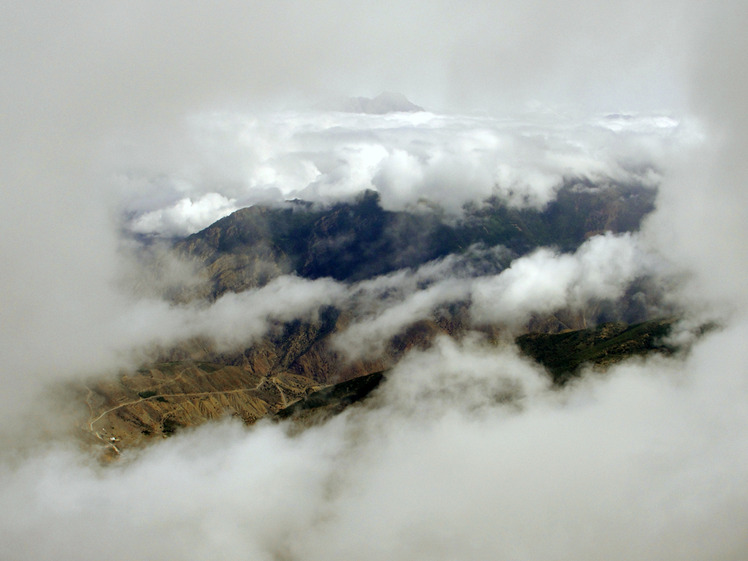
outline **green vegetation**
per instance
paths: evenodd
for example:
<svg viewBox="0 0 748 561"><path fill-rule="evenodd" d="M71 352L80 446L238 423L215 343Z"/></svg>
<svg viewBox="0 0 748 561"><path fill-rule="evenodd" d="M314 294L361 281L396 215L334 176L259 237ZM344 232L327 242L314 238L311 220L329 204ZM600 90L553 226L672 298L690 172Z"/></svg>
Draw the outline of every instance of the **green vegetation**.
<svg viewBox="0 0 748 561"><path fill-rule="evenodd" d="M162 433L167 436L171 436L180 428L182 428L182 425L173 419L169 417L163 419L162 424Z"/></svg>
<svg viewBox="0 0 748 561"><path fill-rule="evenodd" d="M552 377L555 384L562 385L579 374L580 369L585 363L604 367L634 355L641 355L654 351L669 354L675 350L662 342L669 332L674 320L670 319L648 321L629 326L622 323L608 323L595 328L554 334L534 333L519 337L516 341L523 353L533 358L545 366Z"/></svg>
<svg viewBox="0 0 748 561"><path fill-rule="evenodd" d="M315 410L323 410L335 413L340 412L348 406L364 399L381 384L385 377L383 372L377 372L332 385L309 395L308 397L281 410L276 413L277 418L284 419L297 416Z"/></svg>
<svg viewBox="0 0 748 561"><path fill-rule="evenodd" d="M197 362L196 365L202 371L207 373L211 373L221 369L225 366L217 363L209 362Z"/></svg>

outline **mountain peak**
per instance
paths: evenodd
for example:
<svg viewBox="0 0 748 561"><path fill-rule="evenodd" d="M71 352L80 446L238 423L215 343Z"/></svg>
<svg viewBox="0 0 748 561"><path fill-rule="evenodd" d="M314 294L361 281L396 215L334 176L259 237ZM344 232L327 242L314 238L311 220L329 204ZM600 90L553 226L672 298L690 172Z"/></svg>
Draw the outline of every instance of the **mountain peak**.
<svg viewBox="0 0 748 561"><path fill-rule="evenodd" d="M321 103L317 107L321 109L353 113L376 114L384 114L396 112L419 112L425 109L409 101L404 94L396 92L383 92L373 98L361 97L351 97L334 99Z"/></svg>

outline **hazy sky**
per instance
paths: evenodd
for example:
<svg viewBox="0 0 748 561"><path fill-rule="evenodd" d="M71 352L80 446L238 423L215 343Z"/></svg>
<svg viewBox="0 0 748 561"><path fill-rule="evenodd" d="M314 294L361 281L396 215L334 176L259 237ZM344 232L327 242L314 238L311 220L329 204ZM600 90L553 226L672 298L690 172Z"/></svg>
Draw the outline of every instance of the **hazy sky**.
<svg viewBox="0 0 748 561"><path fill-rule="evenodd" d="M131 2L104 5L88 1L69 7L46 2L11 3L3 20L5 89L15 102L11 114L24 108L53 111L58 118L94 116L97 128L112 123L139 121L233 102L243 106L296 100L314 100L327 94L374 95L384 90L401 91L418 103L434 109L500 109L538 101L550 104L572 104L604 110L681 109L685 100L684 84L707 14L722 8L707 9L696 2L551 2L341 2L328 0L311 4L299 2Z"/></svg>
<svg viewBox="0 0 748 561"><path fill-rule="evenodd" d="M254 2L8 2L0 19L0 185L0 347L1 541L13 559L490 559L742 559L746 558L748 436L745 401L748 397L746 211L748 6L738 0L715 2ZM475 174L470 192L479 197L500 168L510 176L554 177L565 164L610 173L623 158L654 158L661 169L658 208L640 236L598 238L572 257L540 252L476 288L497 316L523 314L540 300L560 306L610 288L610 269L624 279L650 256L680 279L671 294L696 319L718 319L724 328L704 339L685 360L632 363L562 394L549 393L541 374L511 349L490 349L478 341L440 342L432 350L407 356L374 410L347 414L327 426L292 439L281 426L214 425L167 441L106 472L72 444L28 442L47 422L35 394L49 383L120 366L129 347L226 325L227 317L251 336L271 317L290 318L290 307L333 301L345 291L335 283L284 278L260 291L231 297L206 310L172 309L159 300L134 298L118 289L127 262L121 249L119 212L135 202L160 225L188 214L239 204L245 178L279 177L304 183L306 159L286 157L287 144L318 151L315 162L323 171L316 193L331 193L354 178L380 182L395 206L411 192L449 198L441 178ZM399 91L437 115L447 114L437 128L344 120L342 143L340 115L284 125L280 116L333 95L375 95L384 90ZM374 316L368 337L401 324L403 315L424 313L430 303L465 294L465 285L447 280ZM619 112L673 118L643 134L592 134L601 115ZM504 408L485 399L509 388L520 396L520 408ZM510 113L518 123L530 110L530 129L495 125ZM552 282L525 283L519 273L529 269ZM383 129L367 137L366 125L376 123ZM19 439L40 449L21 453ZM232 145L238 137L250 151Z"/></svg>

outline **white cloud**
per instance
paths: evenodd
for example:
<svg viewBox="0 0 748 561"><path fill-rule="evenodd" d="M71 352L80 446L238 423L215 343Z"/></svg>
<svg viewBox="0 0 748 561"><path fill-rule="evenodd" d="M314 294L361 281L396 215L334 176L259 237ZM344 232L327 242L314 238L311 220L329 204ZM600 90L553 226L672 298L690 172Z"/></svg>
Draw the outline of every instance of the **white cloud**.
<svg viewBox="0 0 748 561"><path fill-rule="evenodd" d="M118 342L115 348L121 352L155 343L167 346L195 337L203 337L214 341L218 350L236 350L248 346L266 333L273 322L286 322L298 318L313 318L321 306L336 304L345 294L345 288L330 279L306 280L293 276L280 276L261 288L237 293L226 293L212 304L194 303L176 306L160 300L142 300L131 303L130 308L101 327L111 329L111 336Z"/></svg>
<svg viewBox="0 0 748 561"><path fill-rule="evenodd" d="M120 190L146 182L151 188L128 205L135 214L130 227L141 233L191 233L240 206L296 198L325 203L349 199L366 188L378 190L385 209L402 210L426 200L457 213L467 201L481 201L495 194L515 206L541 208L555 197L556 192L567 178L588 178L602 185L611 182L640 182L654 187L660 179L655 170L668 155L689 140L685 130L673 119L648 115L628 117L624 126L601 126L598 117L580 123L562 115L551 121L547 116L529 113L514 120L462 115L412 114L376 115L290 111L274 115L208 114L193 118L191 132L181 139L188 159L174 163L167 182L160 173L150 178L126 170L120 176ZM180 197L175 203L172 194L178 184Z"/></svg>
<svg viewBox="0 0 748 561"><path fill-rule="evenodd" d="M130 225L131 230L137 233L155 233L165 236L185 236L200 230L208 226L219 219L237 210L236 202L218 193L208 193L193 201L189 198L184 198L169 207L147 212L137 217Z"/></svg>
<svg viewBox="0 0 748 561"><path fill-rule="evenodd" d="M181 434L125 459L122 465L98 469L83 462L77 452L51 449L35 457L34 463L2 467L2 529L5 551L35 559L128 559L145 556L154 559L238 558L250 554L257 559L413 559L481 559L508 556L523 559L670 559L737 558L745 551L746 495L748 420L742 404L748 389L740 372L747 356L720 354L725 345L737 345L748 334L744 323L703 340L687 361L664 359L626 365L563 393L549 392L541 374L512 350L487 347L477 340L458 345L445 339L429 351L411 354L391 375L372 409L353 409L327 424L290 438L282 425L261 424L249 429L231 423L215 424ZM715 371L715 354L723 356ZM511 394L520 401L503 402Z"/></svg>
<svg viewBox="0 0 748 561"><path fill-rule="evenodd" d="M417 321L431 318L439 305L465 299L469 294L470 284L463 279L447 279L420 290L414 291L401 301L393 303L388 306L377 306L376 316L356 318L355 323L335 336L333 343L336 348L344 352L349 358L374 357L381 355L390 339Z"/></svg>
<svg viewBox="0 0 748 561"><path fill-rule="evenodd" d="M541 248L529 255L515 260L508 269L495 276L479 279L475 282L473 292L472 314L476 321L502 324L518 327L528 320L531 314L546 314L567 307L580 307L590 300L615 299L621 296L630 283L638 276L656 271L651 258L640 247L636 236L631 234L614 235L606 234L593 237L579 247L575 254L560 254L548 248Z"/></svg>
<svg viewBox="0 0 748 561"><path fill-rule="evenodd" d="M731 0L715 3L476 2L457 9L444 2L405 6L390 1L362 9L340 1L279 9L266 3L227 2L217 6L140 3L81 5L15 2L0 21L6 48L0 57L4 102L0 140L4 204L0 205L2 438L0 535L7 557L34 559L414 559L744 559L748 550L746 394L746 145L746 4ZM690 305L700 302L727 325L697 343L688 359L659 359L618 367L605 379L593 378L561 395L546 393L534 369L513 353L445 343L408 361L392 381L426 411L384 401L378 411L351 411L326 425L289 438L280 426L211 425L158 444L107 470L74 447L20 454L14 444L35 432L19 422L23 411L44 409L28 397L48 382L121 365L114 351L136 323L111 326L130 309L144 338L167 317L217 323L224 311L235 328L249 328L269 310L255 293L198 313L157 308L142 313L116 291L118 239L108 211L124 207L142 214L214 193L240 205L293 195L319 184L320 196L339 197L372 182L392 208L436 193L452 205L509 185L535 205L552 196L554 179L572 171L626 180L642 162L660 163L663 156L671 166L643 240L691 276L689 285L672 295ZM565 105L577 101L592 112L632 107L690 109L704 124L702 144L675 160L680 127L654 127L646 132L622 125L569 127L576 119L503 121L487 118L420 116L417 121L284 113L287 125L234 116L294 91L308 97L329 89L381 89L383 80L421 104L518 106L533 98ZM527 286L543 294L540 305L509 291L526 310L617 288L615 259L599 261L589 245L590 257L535 254L516 266L538 274ZM203 135L203 145L176 123L180 118L233 104L228 129ZM326 284L303 286L288 278L261 295L275 299L274 288L286 287L296 296L278 308L281 316L328 298ZM507 378L525 391L521 410L489 400ZM124 170L124 188L138 187L139 196L112 203L101 186ZM487 309L497 303L511 314L510 298L493 285L484 287ZM561 292L539 274L545 265L557 272ZM463 193L444 189L462 176L468 179ZM511 288L524 282L513 273L502 280ZM245 322L242 304L259 308ZM165 333L183 326L170 318ZM589 283L574 271L590 271Z"/></svg>
<svg viewBox="0 0 748 561"><path fill-rule="evenodd" d="M463 254L454 254L426 263L415 270L406 269L357 283L350 287L343 305L354 316L351 324L332 338L332 345L351 359L375 356L384 350L392 338L409 326L419 321L433 318L439 307L446 304L467 302L471 296L475 279L492 275L505 268L512 258L511 252L502 246L490 248L477 245L471 247Z"/></svg>

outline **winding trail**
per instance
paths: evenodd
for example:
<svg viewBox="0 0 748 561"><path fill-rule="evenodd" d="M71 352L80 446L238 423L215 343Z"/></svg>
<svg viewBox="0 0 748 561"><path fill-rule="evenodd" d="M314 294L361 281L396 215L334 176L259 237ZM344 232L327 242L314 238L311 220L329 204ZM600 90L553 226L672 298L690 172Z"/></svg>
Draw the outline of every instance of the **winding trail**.
<svg viewBox="0 0 748 561"><path fill-rule="evenodd" d="M227 394L257 391L266 381L271 380L271 378L261 377L256 385L251 388L241 388L233 390L217 390L205 392L179 393L155 395L119 404L104 411L94 418L90 418L88 423L88 427L91 432L94 432L99 439L104 440L95 430L93 425L110 413L119 409L159 398L178 398L201 397L220 394L226 395ZM91 417L93 417L93 407L90 401L93 394L92 390L86 386L89 393L86 398L87 405L89 406ZM278 388L281 393L281 397L285 404L286 399L281 389ZM153 387L161 387L169 382L166 382ZM271 382L278 387L276 381Z"/></svg>
<svg viewBox="0 0 748 561"><path fill-rule="evenodd" d="M281 386L279 385L280 383L279 379L275 376L274 376L267 378L275 387L278 391L281 398L282 408L288 407L288 400Z"/></svg>

